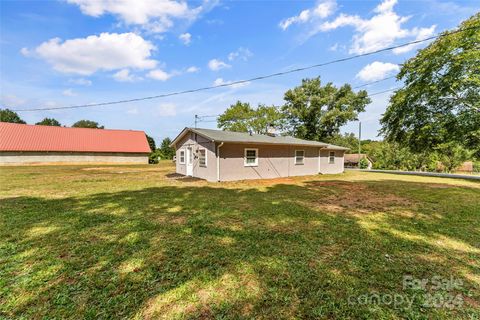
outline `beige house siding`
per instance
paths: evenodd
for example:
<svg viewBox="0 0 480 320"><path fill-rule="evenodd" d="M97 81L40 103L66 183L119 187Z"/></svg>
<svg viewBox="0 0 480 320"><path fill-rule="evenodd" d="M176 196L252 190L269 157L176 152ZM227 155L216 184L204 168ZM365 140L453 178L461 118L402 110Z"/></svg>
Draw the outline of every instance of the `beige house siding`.
<svg viewBox="0 0 480 320"><path fill-rule="evenodd" d="M259 179L318 174L319 165L318 147L300 147L280 145L233 144L229 143L221 147L220 152L220 181L228 181L248 179ZM245 166L244 160L245 148L258 149L258 166ZM295 150L305 150L304 164L295 164Z"/></svg>
<svg viewBox="0 0 480 320"><path fill-rule="evenodd" d="M325 174L335 174L344 172L344 151L342 150L335 150L321 149L320 152L320 173ZM335 152L335 159L333 165L329 160L329 153L331 152Z"/></svg>
<svg viewBox="0 0 480 320"><path fill-rule="evenodd" d="M197 134L190 132L182 139L179 142L176 146L176 172L180 174L186 175L187 157L186 149L191 146L193 153L193 177L201 178L210 181L217 181L215 143ZM206 149L206 166L200 166L199 161L199 150L203 148ZM180 152L185 150L185 164L180 164Z"/></svg>
<svg viewBox="0 0 480 320"><path fill-rule="evenodd" d="M77 153L73 152L69 153L65 152L0 152L0 165L31 164L65 163L71 164L76 163L121 163L144 164L148 164L148 154L126 153Z"/></svg>

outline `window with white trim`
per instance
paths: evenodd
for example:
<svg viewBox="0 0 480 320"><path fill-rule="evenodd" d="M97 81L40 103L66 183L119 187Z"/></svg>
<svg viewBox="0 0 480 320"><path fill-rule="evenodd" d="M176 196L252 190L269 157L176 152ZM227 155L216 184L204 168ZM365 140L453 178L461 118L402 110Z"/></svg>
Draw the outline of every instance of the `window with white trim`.
<svg viewBox="0 0 480 320"><path fill-rule="evenodd" d="M207 162L206 149L199 149L199 166L202 167L207 167Z"/></svg>
<svg viewBox="0 0 480 320"><path fill-rule="evenodd" d="M302 165L304 164L304 160L305 152L304 150L295 150L295 165Z"/></svg>
<svg viewBox="0 0 480 320"><path fill-rule="evenodd" d="M180 150L179 157L180 158L179 161L180 164L185 164L185 150Z"/></svg>
<svg viewBox="0 0 480 320"><path fill-rule="evenodd" d="M335 162L335 153L334 151L330 151L329 154L329 164L334 164Z"/></svg>
<svg viewBox="0 0 480 320"><path fill-rule="evenodd" d="M247 166L258 166L258 149L248 148L246 148L244 152L245 157L244 158L244 165Z"/></svg>

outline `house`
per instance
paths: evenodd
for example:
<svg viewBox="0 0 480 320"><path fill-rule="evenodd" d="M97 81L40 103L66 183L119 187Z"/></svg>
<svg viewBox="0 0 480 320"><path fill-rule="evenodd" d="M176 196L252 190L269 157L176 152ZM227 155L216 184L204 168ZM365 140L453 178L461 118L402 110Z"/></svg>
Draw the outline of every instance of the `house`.
<svg viewBox="0 0 480 320"><path fill-rule="evenodd" d="M147 164L150 150L144 131L73 128L49 126L19 124L0 122L0 164L55 163L128 163Z"/></svg>
<svg viewBox="0 0 480 320"><path fill-rule="evenodd" d="M344 169L344 162L343 158L346 148L315 141L303 140L288 136L276 136L235 132L207 129L185 128L173 141L171 146L176 148L176 172L183 175L201 178L210 181L230 181L248 179L257 179L309 175L321 173L342 173Z"/></svg>
<svg viewBox="0 0 480 320"><path fill-rule="evenodd" d="M366 154L361 154L355 153L357 154L345 154L344 159L345 168L359 168L359 164L361 159L366 159L368 163L368 165L366 169L372 169L373 163L372 159Z"/></svg>
<svg viewBox="0 0 480 320"><path fill-rule="evenodd" d="M457 172L466 173L470 173L474 172L474 168L473 161L467 161L461 164L455 171Z"/></svg>

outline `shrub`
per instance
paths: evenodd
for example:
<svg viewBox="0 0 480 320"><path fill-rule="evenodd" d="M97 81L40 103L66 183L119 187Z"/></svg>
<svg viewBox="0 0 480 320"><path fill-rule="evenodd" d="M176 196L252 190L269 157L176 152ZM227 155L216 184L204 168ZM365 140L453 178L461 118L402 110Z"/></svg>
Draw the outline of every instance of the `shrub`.
<svg viewBox="0 0 480 320"><path fill-rule="evenodd" d="M369 162L366 158L362 158L361 160L360 158L359 164L359 168L362 169L368 169L369 163Z"/></svg>

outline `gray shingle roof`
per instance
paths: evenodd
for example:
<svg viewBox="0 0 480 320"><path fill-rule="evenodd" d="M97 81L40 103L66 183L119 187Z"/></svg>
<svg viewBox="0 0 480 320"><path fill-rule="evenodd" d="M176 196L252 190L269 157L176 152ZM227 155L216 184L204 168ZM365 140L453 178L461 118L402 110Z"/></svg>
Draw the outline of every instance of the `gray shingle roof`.
<svg viewBox="0 0 480 320"><path fill-rule="evenodd" d="M211 129L191 128L185 128L182 132L172 143L172 145L187 131L191 131L205 137L206 138L218 142L264 144L294 145L303 146L310 146L323 147L331 149L346 150L347 148L331 145L322 142L305 140L296 138L289 136L272 136L260 134L254 134L250 135L249 133L235 132Z"/></svg>

